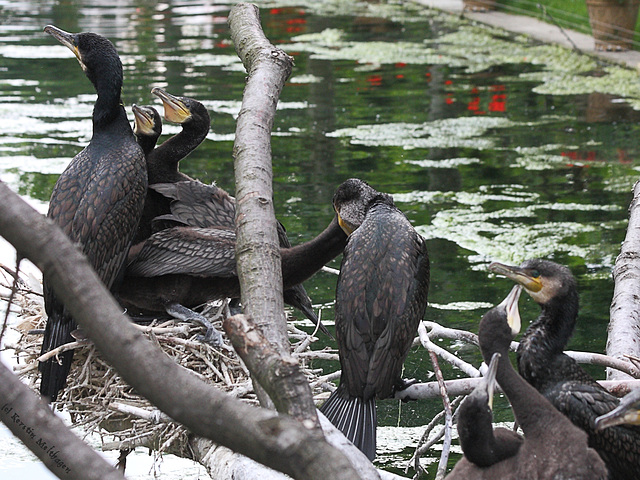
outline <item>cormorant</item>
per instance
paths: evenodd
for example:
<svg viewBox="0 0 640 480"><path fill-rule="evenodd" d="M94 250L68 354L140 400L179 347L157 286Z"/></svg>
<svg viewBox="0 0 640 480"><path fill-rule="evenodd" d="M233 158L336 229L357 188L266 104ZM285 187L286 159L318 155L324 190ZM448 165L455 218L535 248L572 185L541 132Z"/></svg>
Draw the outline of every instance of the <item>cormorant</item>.
<svg viewBox="0 0 640 480"><path fill-rule="evenodd" d="M618 480L640 478L640 427L622 425L596 431L595 421L598 416L608 413L619 405L619 400L600 385L573 360L563 352L575 328L579 306L576 280L567 267L542 259L525 260L520 266L508 266L494 262L489 267L493 272L504 275L521 285L541 308L541 314L527 329L522 338L517 352L519 373L548 399L555 407L589 435L589 445L597 451L605 462L612 478Z"/></svg>
<svg viewBox="0 0 640 480"><path fill-rule="evenodd" d="M131 312L142 314L157 314L166 311L168 305L179 304L190 309L215 299L240 298L240 288L236 270L235 247L235 234L233 230L220 228L174 227L156 233L143 242L131 248L126 275L119 293L119 301ZM343 251L347 237L334 218L328 227L314 239L293 247L280 249L284 290L289 289L307 279Z"/></svg>
<svg viewBox="0 0 640 480"><path fill-rule="evenodd" d="M377 421L375 399L391 398L396 391L406 388L407 384L401 377L402 367L426 308L429 285L429 259L425 240L418 234L404 215L394 204L390 195L379 193L360 179L349 179L342 184L335 193L333 201L341 226L350 237L345 248L336 290L335 320L337 344L342 371L339 385L320 409L337 428L371 459L375 458Z"/></svg>
<svg viewBox="0 0 640 480"><path fill-rule="evenodd" d="M612 426L624 424L635 425L640 425L640 388L637 388L626 395L621 399L619 405L615 409L608 413L597 418L596 421L596 430L601 430Z"/></svg>
<svg viewBox="0 0 640 480"><path fill-rule="evenodd" d="M484 375L483 380L463 401L457 411L457 428L460 444L466 460L479 467L485 468L515 455L522 444L523 438L512 430L501 428L493 428L493 417L492 413L494 389L497 382L496 375L500 357L500 353L494 353L487 371Z"/></svg>
<svg viewBox="0 0 640 480"><path fill-rule="evenodd" d="M162 132L162 120L160 115L156 109L152 106L140 106L133 104L132 109L134 116L134 126L133 131L137 142L146 156L153 151Z"/></svg>
<svg viewBox="0 0 640 480"><path fill-rule="evenodd" d="M149 106L150 111L144 110L134 115L134 129L137 133L137 140L145 151L148 174L148 184L169 183L194 179L178 170L179 162L199 146L206 137L210 129L210 116L205 106L197 100L187 97L177 97L157 87L151 91L163 101L164 116L167 121L180 124L183 129L153 149L158 138L157 130L162 124L154 108ZM153 189L149 189L146 196L143 214L133 244L143 241L156 231L168 227L164 224L159 225L156 218L170 213L170 200Z"/></svg>
<svg viewBox="0 0 640 480"><path fill-rule="evenodd" d="M214 185L207 185L195 180L170 183L159 183L148 187L172 200L170 206L171 213L155 218L167 224L172 224L203 228L222 228L235 229L235 198L228 194L225 190ZM319 320L313 309L311 301L302 284L298 284L289 289L284 290L283 295L284 302L298 309L327 335L331 336L328 330ZM287 236L285 228L278 220L277 229L279 244L280 248L291 248L291 244Z"/></svg>
<svg viewBox="0 0 640 480"><path fill-rule="evenodd" d="M450 480L502 479L507 480L537 479L592 480L604 480L608 477L606 467L595 451L588 447L586 434L555 409L553 405L519 375L509 362L509 345L521 327L518 306L521 286L515 285L503 302L486 313L481 320L478 333L480 348L485 362L490 360L496 353L500 354L496 376L498 383L510 401L516 420L524 432L524 439L516 453L505 459L484 468L462 459L446 478Z"/></svg>
<svg viewBox="0 0 640 480"><path fill-rule="evenodd" d="M136 142L121 101L123 78L122 64L115 48L109 40L94 33L69 33L49 24L44 30L70 49L76 56L83 70L96 89L97 97L93 112L93 136L86 148L76 155L57 181L50 200L48 215L81 249L107 287L117 289L117 279L124 264L129 247L141 216L147 183L146 167L144 154ZM43 354L65 343L72 341L71 332L77 327L62 303L57 299L45 274L44 281L45 308L48 316L42 348ZM41 363L39 367L42 374L40 389L42 395L53 401L65 384L74 351L67 351L58 356L60 363L55 358Z"/></svg>

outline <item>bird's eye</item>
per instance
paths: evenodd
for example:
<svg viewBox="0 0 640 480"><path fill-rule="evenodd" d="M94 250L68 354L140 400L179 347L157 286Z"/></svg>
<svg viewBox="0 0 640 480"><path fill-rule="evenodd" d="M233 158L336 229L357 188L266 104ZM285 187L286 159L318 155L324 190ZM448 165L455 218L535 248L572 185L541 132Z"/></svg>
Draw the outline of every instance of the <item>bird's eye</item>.
<svg viewBox="0 0 640 480"><path fill-rule="evenodd" d="M540 276L540 272L537 270L532 270L531 273L531 277L535 278L539 278Z"/></svg>

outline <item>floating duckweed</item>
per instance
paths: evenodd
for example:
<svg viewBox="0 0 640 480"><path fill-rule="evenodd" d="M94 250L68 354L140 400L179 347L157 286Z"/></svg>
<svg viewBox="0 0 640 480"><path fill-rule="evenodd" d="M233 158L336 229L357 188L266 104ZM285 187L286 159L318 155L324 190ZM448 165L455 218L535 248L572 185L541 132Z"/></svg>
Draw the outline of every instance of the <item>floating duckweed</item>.
<svg viewBox="0 0 640 480"><path fill-rule="evenodd" d="M486 135L487 130L494 128L505 128L515 125L509 119L498 117L458 117L433 121L422 124L395 123L360 125L356 127L342 129L326 134L331 137L351 137L350 143L371 146L400 146L406 149L419 148L440 148L459 147L483 149L491 148L494 144L494 140Z"/></svg>

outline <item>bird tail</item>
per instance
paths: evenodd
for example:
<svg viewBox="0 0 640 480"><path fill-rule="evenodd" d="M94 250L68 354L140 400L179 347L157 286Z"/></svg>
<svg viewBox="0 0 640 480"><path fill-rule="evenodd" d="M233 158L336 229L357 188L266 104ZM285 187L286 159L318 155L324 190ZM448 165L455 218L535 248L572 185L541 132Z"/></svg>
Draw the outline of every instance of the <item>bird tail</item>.
<svg viewBox="0 0 640 480"><path fill-rule="evenodd" d="M59 392L65 385L66 381L71 365L73 357L73 350L68 350L39 364L39 369L41 373L41 377L40 392L42 396L50 401L56 401ZM41 351L41 355L64 344L74 341L71 333L76 327L75 323L70 319L65 317L64 313L54 311L49 314L46 326Z"/></svg>
<svg viewBox="0 0 640 480"><path fill-rule="evenodd" d="M375 459L376 449L376 438L377 418L375 402L375 397L367 400L357 397L350 397L343 389L337 388L330 396L325 403L321 406L320 410L334 426L338 429L358 448L371 460Z"/></svg>

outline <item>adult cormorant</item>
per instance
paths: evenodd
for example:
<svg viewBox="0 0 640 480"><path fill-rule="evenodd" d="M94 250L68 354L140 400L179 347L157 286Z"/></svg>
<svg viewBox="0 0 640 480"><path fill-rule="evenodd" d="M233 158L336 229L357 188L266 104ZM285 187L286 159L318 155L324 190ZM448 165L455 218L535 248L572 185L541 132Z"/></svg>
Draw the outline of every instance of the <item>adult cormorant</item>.
<svg viewBox="0 0 640 480"><path fill-rule="evenodd" d="M93 136L87 147L75 156L56 182L50 201L48 217L58 224L71 240L77 243L107 287L113 289L117 287L116 280L124 264L129 247L141 216L147 183L146 167L144 154L136 142L121 101L123 78L122 64L115 48L109 40L94 33L68 33L50 25L43 29L72 51L98 93L93 112ZM45 272L44 283L45 308L48 316L42 348L42 354L73 340L70 333L77 327L63 304L56 298ZM60 363L54 358L40 364L42 375L40 390L44 397L55 400L67 377L73 354L72 350L59 354Z"/></svg>
<svg viewBox="0 0 640 480"><path fill-rule="evenodd" d="M521 288L518 284L503 301L484 315L480 323L478 336L481 350L485 362L490 360L496 353L500 354L496 376L498 383L510 402L516 419L524 433L524 439L516 453L503 460L486 467L480 467L462 458L446 479L451 480L491 480L552 479L575 480L604 480L608 477L606 467L595 451L587 446L587 434L575 426L546 399L516 372L509 361L509 345L521 327L518 305Z"/></svg>
<svg viewBox="0 0 640 480"><path fill-rule="evenodd" d="M320 409L337 428L371 459L375 458L377 422L375 400L393 397L394 392L407 387L406 382L401 377L402 367L426 308L429 285L429 259L425 240L418 234L404 215L394 204L390 195L378 192L360 179L349 179L341 185L334 196L333 202L341 227L350 235L344 253L337 285L335 312L336 337L342 371L339 385Z"/></svg>
<svg viewBox="0 0 640 480"><path fill-rule="evenodd" d="M511 457L517 453L523 441L522 437L512 430L501 428L493 428L493 418L492 411L494 390L497 382L496 377L499 362L500 354L494 352L487 371L484 375L483 380L463 401L457 411L457 429L460 443L465 459L479 467L487 467Z"/></svg>
<svg viewBox="0 0 640 480"><path fill-rule="evenodd" d="M640 388L637 388L626 395L621 399L619 405L615 409L608 413L597 418L596 421L596 430L601 430L612 426L624 424L635 425L640 425Z"/></svg>
<svg viewBox="0 0 640 480"><path fill-rule="evenodd" d="M599 416L608 413L619 405L619 400L600 385L573 360L563 352L575 327L579 306L576 280L567 267L547 260L535 259L526 261L518 267L492 263L489 268L496 273L504 275L521 285L541 308L540 316L526 329L518 349L518 368L521 375L550 401L555 407L589 435L589 445L597 451L605 462L612 478L618 480L640 478L640 427L623 425L595 431L595 419Z"/></svg>

